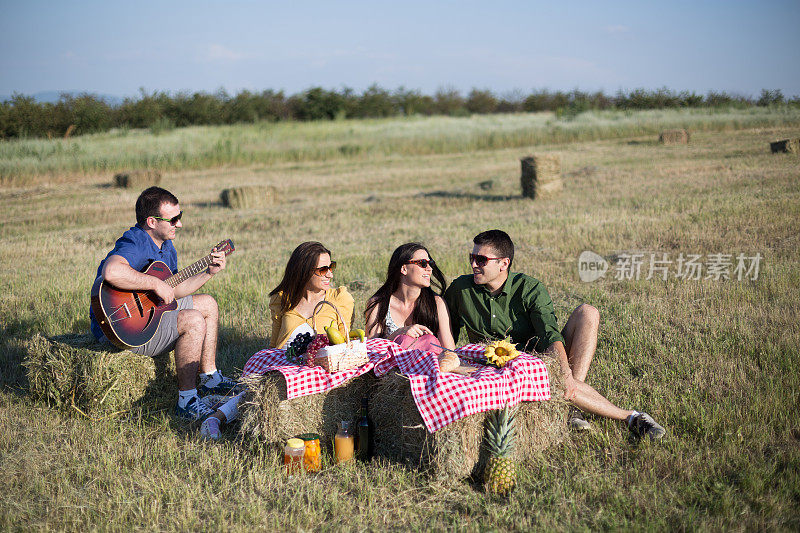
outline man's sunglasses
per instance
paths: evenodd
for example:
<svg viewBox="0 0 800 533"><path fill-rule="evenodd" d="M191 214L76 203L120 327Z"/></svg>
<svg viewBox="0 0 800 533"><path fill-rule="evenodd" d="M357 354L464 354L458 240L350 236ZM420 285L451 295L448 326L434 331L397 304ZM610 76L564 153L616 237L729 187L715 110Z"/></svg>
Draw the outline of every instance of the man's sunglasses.
<svg viewBox="0 0 800 533"><path fill-rule="evenodd" d="M175 226L181 219L183 212L182 210L179 214L171 218L166 218L158 216L153 216L155 219L169 222L171 225Z"/></svg>
<svg viewBox="0 0 800 533"><path fill-rule="evenodd" d="M489 257L482 255L478 255L470 253L469 256L469 261L471 265L474 261L478 267L482 267L486 265L489 260L497 260L504 259L501 257Z"/></svg>
<svg viewBox="0 0 800 533"><path fill-rule="evenodd" d="M427 260L429 259L418 259L416 260L410 260L406 263L409 264L414 264L424 269L429 267L428 266L434 267L436 264L434 260L433 259Z"/></svg>
<svg viewBox="0 0 800 533"><path fill-rule="evenodd" d="M336 261L331 261L330 265L319 267L314 269L314 273L319 276L325 276L330 271L332 274L336 268Z"/></svg>

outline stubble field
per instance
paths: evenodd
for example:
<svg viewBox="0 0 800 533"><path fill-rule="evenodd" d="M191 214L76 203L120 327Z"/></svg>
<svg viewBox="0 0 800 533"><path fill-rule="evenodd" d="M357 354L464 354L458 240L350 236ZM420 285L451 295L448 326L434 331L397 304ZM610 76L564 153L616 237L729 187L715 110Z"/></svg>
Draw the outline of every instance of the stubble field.
<svg viewBox="0 0 800 533"><path fill-rule="evenodd" d="M385 462L328 469L314 478L287 481L275 466L258 461L230 434L220 443L206 443L161 412L133 413L116 420L94 421L32 402L27 393L19 341L40 332L47 336L86 330L89 289L98 263L132 221L137 192L110 187L112 173L96 161L114 161L113 133L82 140L77 151L66 141L44 141L38 157L9 142L3 148L3 168L26 170L0 187L0 324L0 528L85 530L356 529L750 529L796 530L800 525L800 395L798 291L800 287L800 160L796 154L769 154L768 141L800 135L800 112L790 111L755 117L755 124L714 113L691 117L698 125L688 146L661 146L652 133L664 124L679 125L684 116L620 115L628 130L609 125L577 131L576 140L546 137L545 117L531 116L531 134L519 116L512 125L522 132L492 147L456 141L471 119L443 119L438 126L451 141L423 151L425 136L392 151L393 134L408 125L402 120L293 125L285 145L259 145L257 135L233 129L234 153L284 153L270 162L233 155L205 168L165 164L163 185L180 198L185 223L175 242L181 266L195 260L223 238L232 238L237 248L225 271L203 288L218 300L222 314L219 367L233 374L269 340L268 293L278 282L291 250L303 240L319 240L333 250L338 284L364 287L354 290L359 325L364 304L383 279L390 252L404 241L423 240L449 280L469 270L466 259L473 235L485 229L504 228L518 245L514 269L534 275L548 287L561 323L580 302L595 305L603 316L598 350L587 381L621 406L646 410L669 430L662 443L634 443L619 424L597 419L588 434L575 434L525 467L517 490L509 501L492 500L467 482L445 484ZM533 202L519 196L519 158L536 153L560 154L566 189L557 199ZM263 183L276 187L281 201L269 209L229 210L218 201L223 187ZM680 255L700 255L705 270L713 254L731 254L730 279L685 279L677 275ZM198 132L177 130L124 148L145 161L158 146L190 146ZM332 128L365 148L290 156ZM586 284L579 280L577 258L588 249L610 261L605 279ZM616 280L615 260L637 252L645 255L639 279ZM758 279L736 279L737 255L760 257ZM669 279L647 278L651 252L669 260ZM52 161L70 150L90 155L91 163ZM477 186L491 179L491 190Z"/></svg>

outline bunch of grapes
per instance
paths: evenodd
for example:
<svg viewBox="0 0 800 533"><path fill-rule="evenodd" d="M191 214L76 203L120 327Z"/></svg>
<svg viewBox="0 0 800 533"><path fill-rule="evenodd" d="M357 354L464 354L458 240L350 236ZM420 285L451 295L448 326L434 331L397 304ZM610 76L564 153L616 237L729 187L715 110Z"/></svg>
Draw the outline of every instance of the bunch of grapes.
<svg viewBox="0 0 800 533"><path fill-rule="evenodd" d="M306 354L306 365L310 367L314 365L314 359L319 349L330 344L327 336L323 334L318 334L311 343L308 347Z"/></svg>
<svg viewBox="0 0 800 533"><path fill-rule="evenodd" d="M298 364L302 364L306 361L302 356L305 354L314 337L314 336L311 332L297 334L286 349L286 356L289 361Z"/></svg>

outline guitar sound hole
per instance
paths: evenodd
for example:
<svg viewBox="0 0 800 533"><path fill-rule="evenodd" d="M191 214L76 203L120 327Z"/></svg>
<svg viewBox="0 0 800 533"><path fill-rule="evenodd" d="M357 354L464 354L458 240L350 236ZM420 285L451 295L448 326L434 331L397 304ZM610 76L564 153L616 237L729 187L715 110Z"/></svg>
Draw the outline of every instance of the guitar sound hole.
<svg viewBox="0 0 800 533"><path fill-rule="evenodd" d="M138 294L139 293L133 292L133 297L139 311L140 315L140 316L144 317L144 310ZM152 314L152 310L151 308L151 312Z"/></svg>

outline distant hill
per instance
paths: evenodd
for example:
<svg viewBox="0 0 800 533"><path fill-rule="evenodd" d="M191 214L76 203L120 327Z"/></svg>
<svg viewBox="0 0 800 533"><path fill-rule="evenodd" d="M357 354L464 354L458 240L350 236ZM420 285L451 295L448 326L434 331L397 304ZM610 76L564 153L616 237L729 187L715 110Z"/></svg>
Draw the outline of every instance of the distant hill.
<svg viewBox="0 0 800 533"><path fill-rule="evenodd" d="M73 96L77 96L87 91L42 91L28 96L32 96L37 103L53 103L57 102L62 94L69 94ZM113 95L92 93L97 97L102 99L110 105L115 106L123 103L124 97ZM11 99L12 95L0 95L0 101L6 101Z"/></svg>

